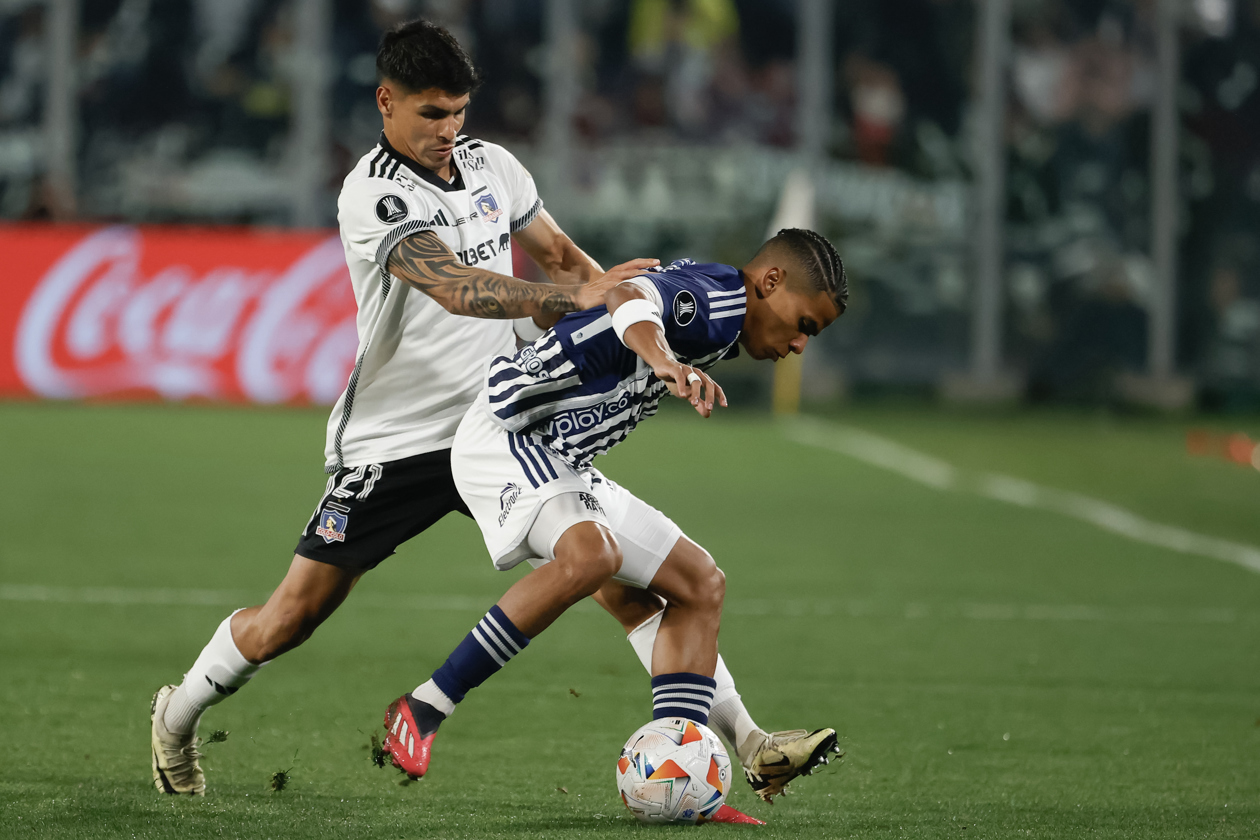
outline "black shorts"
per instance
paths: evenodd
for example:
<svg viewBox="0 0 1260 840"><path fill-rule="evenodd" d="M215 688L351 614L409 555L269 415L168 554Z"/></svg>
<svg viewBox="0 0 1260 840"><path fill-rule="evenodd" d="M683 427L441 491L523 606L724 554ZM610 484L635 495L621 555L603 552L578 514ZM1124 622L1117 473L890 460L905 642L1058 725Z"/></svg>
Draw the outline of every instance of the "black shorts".
<svg viewBox="0 0 1260 840"><path fill-rule="evenodd" d="M398 546L427 529L449 513L456 512L471 516L455 487L451 471L449 448L385 463L342 468L329 479L325 492L294 550L297 555L352 571L368 571L393 554Z"/></svg>

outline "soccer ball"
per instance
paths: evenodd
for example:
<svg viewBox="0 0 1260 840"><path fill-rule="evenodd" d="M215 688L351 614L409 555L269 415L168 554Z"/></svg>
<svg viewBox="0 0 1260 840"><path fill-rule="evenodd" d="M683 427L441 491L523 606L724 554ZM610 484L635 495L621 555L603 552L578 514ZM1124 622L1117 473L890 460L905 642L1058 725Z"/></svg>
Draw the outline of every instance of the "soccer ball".
<svg viewBox="0 0 1260 840"><path fill-rule="evenodd" d="M616 785L625 805L641 822L658 824L694 824L708 818L724 804L732 777L731 763L719 738L706 727L684 718L663 718L648 723L635 732L626 743L617 762Z"/></svg>

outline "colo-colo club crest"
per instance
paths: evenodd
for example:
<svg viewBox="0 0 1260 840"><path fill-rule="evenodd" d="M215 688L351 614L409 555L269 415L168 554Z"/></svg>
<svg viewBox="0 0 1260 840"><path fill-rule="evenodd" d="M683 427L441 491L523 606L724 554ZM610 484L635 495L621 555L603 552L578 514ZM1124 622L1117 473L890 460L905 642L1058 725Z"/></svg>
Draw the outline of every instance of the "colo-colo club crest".
<svg viewBox="0 0 1260 840"><path fill-rule="evenodd" d="M335 541L340 542L345 542L349 508L330 502L324 506L319 515L319 521L315 533L330 544Z"/></svg>
<svg viewBox="0 0 1260 840"><path fill-rule="evenodd" d="M486 191L474 198L476 208L485 219L490 222L496 222L503 212L499 207L496 200L490 192Z"/></svg>

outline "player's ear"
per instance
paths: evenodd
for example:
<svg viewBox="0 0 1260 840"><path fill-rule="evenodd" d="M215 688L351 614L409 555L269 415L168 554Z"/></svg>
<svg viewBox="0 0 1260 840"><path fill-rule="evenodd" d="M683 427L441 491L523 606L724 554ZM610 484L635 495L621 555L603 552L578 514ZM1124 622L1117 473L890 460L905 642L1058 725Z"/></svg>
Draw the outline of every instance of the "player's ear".
<svg viewBox="0 0 1260 840"><path fill-rule="evenodd" d="M376 102L379 112L385 117L392 117L392 113L394 105L392 92L388 86L382 84L377 88L376 95Z"/></svg>
<svg viewBox="0 0 1260 840"><path fill-rule="evenodd" d="M755 284L760 297L768 297L784 284L784 272L780 267L774 266L770 266L762 275L758 282Z"/></svg>

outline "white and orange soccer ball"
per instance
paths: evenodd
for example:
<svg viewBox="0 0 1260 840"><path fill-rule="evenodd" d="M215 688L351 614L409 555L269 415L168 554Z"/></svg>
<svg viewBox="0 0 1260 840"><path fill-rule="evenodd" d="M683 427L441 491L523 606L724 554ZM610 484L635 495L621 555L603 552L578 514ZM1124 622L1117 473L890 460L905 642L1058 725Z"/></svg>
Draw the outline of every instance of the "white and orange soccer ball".
<svg viewBox="0 0 1260 840"><path fill-rule="evenodd" d="M709 728L683 718L663 718L646 724L634 733L625 744L617 763L616 778L617 788L626 806L641 822L659 824L694 824L708 819L724 804L732 779L731 762L720 740Z"/></svg>

